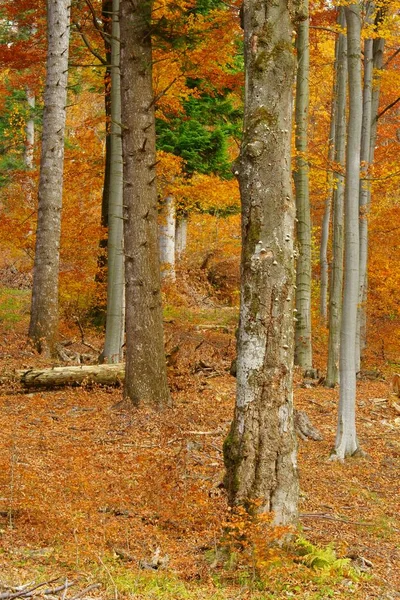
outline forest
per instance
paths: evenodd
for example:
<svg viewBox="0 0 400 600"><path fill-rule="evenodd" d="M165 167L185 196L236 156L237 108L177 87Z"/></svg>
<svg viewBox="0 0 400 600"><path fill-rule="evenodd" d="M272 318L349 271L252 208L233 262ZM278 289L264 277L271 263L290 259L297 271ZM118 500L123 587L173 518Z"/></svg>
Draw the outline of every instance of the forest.
<svg viewBox="0 0 400 600"><path fill-rule="evenodd" d="M149 600L400 599L400 299L400 94L400 0L117 0L0 0L0 565L0 600L28 599L69 600Z"/></svg>

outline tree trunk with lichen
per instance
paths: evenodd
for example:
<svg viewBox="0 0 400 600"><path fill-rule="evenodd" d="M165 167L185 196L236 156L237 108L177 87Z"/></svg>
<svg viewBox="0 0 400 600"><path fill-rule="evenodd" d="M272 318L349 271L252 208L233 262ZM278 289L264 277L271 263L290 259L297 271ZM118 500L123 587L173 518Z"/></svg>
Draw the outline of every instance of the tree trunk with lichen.
<svg viewBox="0 0 400 600"><path fill-rule="evenodd" d="M344 188L345 180L344 176L346 141L347 59L347 36L341 32L338 37L337 59L335 63L336 91L334 102L336 118L334 160L338 167L334 175L334 187L332 202L333 215L332 222L332 256L331 275L329 295L329 330L326 387L334 387L339 381L340 329L342 310L343 274L344 246ZM340 7L338 18L338 24L341 28L345 27L344 7Z"/></svg>
<svg viewBox="0 0 400 600"><path fill-rule="evenodd" d="M251 510L253 500L261 501L258 511L273 512L276 523L292 523L297 517L298 485L296 454L296 439L293 420L292 379L294 348L294 230L295 208L291 188L291 164L290 157L292 90L295 64L292 47L293 20L285 1L280 0L273 4L251 0L245 0L243 12L246 75L244 132L240 155L236 165L236 173L239 179L242 207L242 248L240 321L238 334L237 393L234 420L224 446L226 473L225 483L231 504L241 504Z"/></svg>
<svg viewBox="0 0 400 600"><path fill-rule="evenodd" d="M146 403L156 408L161 408L169 403L169 394L164 346L158 235L158 222L156 176L154 99L152 81L151 1L121 0L120 7L122 120L123 165L123 195L126 297L126 372L124 392L125 398L134 405Z"/></svg>
<svg viewBox="0 0 400 600"><path fill-rule="evenodd" d="M309 172L307 152L308 148L308 134L309 82L309 33L308 0L303 0L303 7L308 17L299 21L297 28L297 62L295 128L296 164L293 176L295 185L296 197L297 229L297 240L299 248L299 255L297 260L296 279L296 315L295 340L295 363L305 370L312 370L312 338L311 315L311 217L309 193Z"/></svg>
<svg viewBox="0 0 400 600"><path fill-rule="evenodd" d="M359 449L356 431L356 327L359 285L359 196L360 174L360 150L362 115L361 49L361 23L360 8L357 3L345 7L347 27L349 106L349 115L346 154L345 209L345 254L343 306L341 325L339 370L340 374L340 386L337 429L334 451L332 457L341 460L356 453Z"/></svg>
<svg viewBox="0 0 400 600"><path fill-rule="evenodd" d="M111 51L111 117L110 148L111 152L110 161L108 210L107 277L107 306L105 339L102 359L109 363L119 363L123 357L125 302L124 254L123 240L123 174L121 128L121 99L120 76L120 47L119 0L113 0Z"/></svg>
<svg viewBox="0 0 400 600"><path fill-rule="evenodd" d="M43 129L38 196L38 213L33 280L29 337L38 351L48 356L55 354L58 331L58 293L60 246L64 156L64 141L67 95L68 63L70 23L70 2L66 0L55 0L47 3L47 11L48 43L46 73L46 87L44 95Z"/></svg>

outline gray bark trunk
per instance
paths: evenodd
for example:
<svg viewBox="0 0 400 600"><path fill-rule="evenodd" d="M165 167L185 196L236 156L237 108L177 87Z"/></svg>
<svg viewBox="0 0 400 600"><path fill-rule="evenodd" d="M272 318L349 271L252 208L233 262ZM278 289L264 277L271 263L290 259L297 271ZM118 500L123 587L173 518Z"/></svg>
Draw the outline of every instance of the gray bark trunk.
<svg viewBox="0 0 400 600"><path fill-rule="evenodd" d="M344 175L340 172L335 172L334 177L333 210L331 283L329 297L329 325L328 354L326 386L333 387L338 383L339 373L340 331L342 306L343 270L344 244ZM340 34L338 42L338 56L336 66L336 90L335 109L336 119L335 142L335 152L334 159L340 170L344 170L345 162L346 134L346 101L347 71L347 40L345 34ZM344 27L345 23L344 11L342 7L338 19L338 24Z"/></svg>
<svg viewBox="0 0 400 600"><path fill-rule="evenodd" d="M123 240L123 193L122 186L123 178L121 126L121 97L120 74L120 40L119 13L119 0L113 0L111 55L111 145L110 172L110 190L108 210L108 245L107 298L106 330L103 356L104 362L115 363L122 361L124 332L124 312L125 306Z"/></svg>
<svg viewBox="0 0 400 600"><path fill-rule="evenodd" d="M29 169L33 169L34 150L35 142L35 128L33 116L32 112L35 107L35 95L28 86L26 89L26 98L28 106L31 111L31 113L26 123L25 130L26 138L25 143L25 147L24 158L25 166Z"/></svg>
<svg viewBox="0 0 400 600"><path fill-rule="evenodd" d="M181 259L186 250L187 243L187 239L188 219L186 216L178 216L176 220L175 239L176 258Z"/></svg>
<svg viewBox="0 0 400 600"><path fill-rule="evenodd" d="M224 454L227 471L225 481L231 504L243 504L251 511L253 500L261 500L260 511L274 513L275 522L286 523L295 520L297 515L298 487L296 452L296 439L293 420L292 381L294 346L294 228L295 206L292 198L290 152L292 89L295 64L291 36L293 25L286 1L280 0L274 3L261 3L256 0L244 0L245 61L245 111L243 141L237 165L242 205L242 249L240 321L238 334L237 393L234 418L229 435L224 444Z"/></svg>
<svg viewBox="0 0 400 600"><path fill-rule="evenodd" d="M328 301L329 279L328 245L329 241L332 206L332 200L334 189L334 176L330 168L335 158L335 149L337 98L337 92L338 80L337 76L338 70L339 48L339 35L335 42L335 61L331 111L330 126L328 141L328 154L327 159L329 168L327 174L327 194L324 207L324 211L321 228L320 261L321 276L320 277L320 315L323 322L327 322L328 314L327 305Z"/></svg>
<svg viewBox="0 0 400 600"><path fill-rule="evenodd" d="M320 280L320 315L323 322L327 322L328 314L327 308L328 294L329 272L328 247L332 207L333 184L334 178L332 173L329 167L327 178L328 189L324 207L324 211L321 229L320 260L320 267L321 271ZM334 86L334 92L332 95L332 102L330 126L328 141L328 166L332 164L334 159L335 147L334 143L335 137L335 118L335 110L336 86Z"/></svg>
<svg viewBox="0 0 400 600"><path fill-rule="evenodd" d="M294 173L294 179L296 195L297 231L297 240L299 248L299 255L297 261L296 284L296 305L295 350L295 363L305 370L312 369L311 305L311 221L309 191L308 142L307 130L308 126L309 90L309 33L308 0L303 0L303 9L307 18L299 22L297 28L297 68L296 91L295 124L296 165Z"/></svg>
<svg viewBox="0 0 400 600"><path fill-rule="evenodd" d="M104 41L105 57L107 65L104 77L104 95L105 101L104 105L105 111L105 158L101 218L101 223L103 227L108 227L108 207L110 191L110 170L111 148L111 64L112 60L111 55L111 40L112 22L110 22L113 14L112 5L112 0L102 0L102 14L104 37ZM100 249L104 248L106 253L107 244L107 240L103 239L100 243ZM99 261L100 266L104 266L107 262L105 257L102 254Z"/></svg>
<svg viewBox="0 0 400 600"><path fill-rule="evenodd" d="M375 38L372 44L372 54L374 77L371 96L371 121L369 141L369 149L368 160L370 167L374 162L375 149L377 133L377 118L379 106L380 88L380 77L379 73L383 67L383 54L385 42L384 38ZM368 238L365 240L366 254L365 258L366 262L365 273L363 281L362 294L360 301L359 320L359 333L360 359L366 346L367 326L367 307L368 285ZM371 189L370 185L366 185L366 193L365 202L368 212L371 201ZM382 18L382 14L378 14L377 23Z"/></svg>
<svg viewBox="0 0 400 600"><path fill-rule="evenodd" d="M38 351L50 355L54 353L58 329L58 296L59 262L63 177L65 120L66 114L70 13L70 0L53 0L47 2L47 16L48 38L46 84L44 103L42 145L38 197L38 214L31 309L29 336Z"/></svg>
<svg viewBox="0 0 400 600"><path fill-rule="evenodd" d="M176 225L175 204L173 196L167 196L162 203L160 214L159 237L160 252L161 272L162 278L168 279L174 281L176 277L175 270L175 237Z"/></svg>
<svg viewBox="0 0 400 600"><path fill-rule="evenodd" d="M368 175L370 164L369 160L372 119L372 87L373 65L373 39L366 39L364 42L364 71L363 104L360 158L361 162L359 200L359 224L360 246L359 289L359 295L357 317L356 344L356 372L359 372L361 368L361 323L364 319L365 307L363 304L364 296L364 290L367 280L368 250L368 218L370 194L369 189Z"/></svg>
<svg viewBox="0 0 400 600"><path fill-rule="evenodd" d="M122 110L124 237L125 251L126 307L126 374L124 392L125 398L135 405L144 402L160 409L170 402L167 379L163 334L160 267L158 248L158 222L156 177L154 97L152 87L151 1L143 2L139 0L121 0L120 24L121 34L121 74Z"/></svg>
<svg viewBox="0 0 400 600"><path fill-rule="evenodd" d="M356 393L356 327L359 284L359 204L360 166L360 148L362 117L361 45L361 27L360 8L358 4L352 4L345 8L347 26L349 89L349 117L346 156L345 211L345 256L343 310L341 328L340 361L340 387L337 430L334 453L334 457L342 460L347 456L353 455L359 449L356 431L355 409Z"/></svg>

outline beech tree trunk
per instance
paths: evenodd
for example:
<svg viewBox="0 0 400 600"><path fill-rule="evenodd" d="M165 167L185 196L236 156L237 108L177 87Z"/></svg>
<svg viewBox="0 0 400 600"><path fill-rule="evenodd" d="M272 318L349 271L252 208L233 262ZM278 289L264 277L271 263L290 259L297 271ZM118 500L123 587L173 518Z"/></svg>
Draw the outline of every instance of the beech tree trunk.
<svg viewBox="0 0 400 600"><path fill-rule="evenodd" d="M111 134L110 181L108 209L108 233L107 308L105 342L103 354L103 361L110 363L117 363L122 360L124 336L125 282L124 272L123 223L123 176L122 153L121 122L120 53L119 0L113 0L111 52Z"/></svg>
<svg viewBox="0 0 400 600"><path fill-rule="evenodd" d="M174 281L176 277L175 270L175 239L176 223L175 204L173 196L168 196L162 202L160 214L159 237L160 252L161 272L162 277Z"/></svg>
<svg viewBox="0 0 400 600"><path fill-rule="evenodd" d="M292 381L294 350L294 230L295 208L291 188L291 152L290 148L292 101L292 91L295 63L292 47L292 20L286 0L278 0L274 3L245 0L243 7L245 48L245 104L244 129L240 155L236 165L236 173L239 179L242 207L241 305L238 341L236 406L230 433L223 446L226 470L225 482L231 504L242 504L250 511L253 500L262 501L257 510L274 513L275 523L293 522L297 517L298 483L296 452L296 439L293 420Z"/></svg>
<svg viewBox="0 0 400 600"><path fill-rule="evenodd" d="M339 33L338 44L338 52L336 64L336 88L335 109L336 119L334 160L338 168L334 175L332 243L332 256L331 277L329 295L329 314L328 321L329 329L326 386L333 387L338 383L339 375L340 335L342 308L343 276L344 244L344 171L345 165L346 131L347 43L346 35ZM345 20L344 9L340 8L338 23L341 27L345 27Z"/></svg>
<svg viewBox="0 0 400 600"><path fill-rule="evenodd" d="M35 107L35 95L29 87L26 87L26 97L27 103L31 113L26 123L25 130L26 135L24 156L24 160L25 166L29 169L33 169L34 150L35 142L35 129L34 120L32 112Z"/></svg>
<svg viewBox="0 0 400 600"><path fill-rule="evenodd" d="M176 256L178 260L181 259L186 250L187 242L187 236L188 220L187 216L179 215L176 219L175 240L175 244Z"/></svg>
<svg viewBox="0 0 400 600"><path fill-rule="evenodd" d="M47 35L48 39L46 85L44 101L42 144L39 186L38 217L34 266L29 337L38 351L51 356L55 351L58 329L58 293L60 240L63 178L64 144L67 90L69 40L70 18L70 0L47 0Z"/></svg>
<svg viewBox="0 0 400 600"><path fill-rule="evenodd" d="M110 190L110 173L111 151L111 65L112 61L111 52L111 44L112 24L113 8L112 4L113 0L102 0L102 15L104 38L104 44L106 64L104 79L104 86L105 130L105 158L101 218L101 223L103 227L108 227L108 209ZM100 243L100 249L107 249L107 240L104 239ZM107 263L105 256L101 256L99 262L101 267Z"/></svg>
<svg viewBox="0 0 400 600"><path fill-rule="evenodd" d="M152 56L151 21L152 1L121 0L120 24L121 34L122 139L123 145L123 189L126 301L126 374L124 392L125 397L135 405L144 402L158 408L165 406L170 400L167 378L163 334L160 267L159 256L156 176L154 98L152 86Z"/></svg>
<svg viewBox="0 0 400 600"><path fill-rule="evenodd" d="M295 336L295 363L305 370L312 369L311 305L311 219L309 193L308 142L309 72L309 33L308 0L303 0L303 9L307 18L299 22L297 28L297 62L295 125L295 143L297 155L294 176L296 195L297 229L297 240L299 248L299 255L297 260L296 283L296 319Z"/></svg>
<svg viewBox="0 0 400 600"><path fill-rule="evenodd" d="M359 224L360 246L359 287L359 294L357 316L356 345L356 372L359 372L361 368L361 324L365 307L363 306L364 296L364 289L367 283L368 249L368 222L369 202L370 198L368 177L370 164L369 160L372 119L373 47L373 39L366 39L364 42L364 74L362 120L361 143L360 155L361 165L359 195Z"/></svg>
<svg viewBox="0 0 400 600"><path fill-rule="evenodd" d="M372 58L368 48L368 53L372 61L371 94L370 125L370 133L365 137L369 138L368 161L369 166L373 165L374 161L375 149L377 133L377 118L379 106L380 90L380 72L383 67L383 54L385 43L384 38L376 38L372 41L368 40L372 45ZM360 234L362 241L360 239L360 267L364 272L363 280L360 273L360 304L358 314L359 352L361 358L366 345L367 327L367 307L368 285L368 221L366 220L365 227L366 235L364 240L361 230ZM362 202L364 203L367 217L371 201L371 187L368 181L364 181L363 196ZM384 15L387 9L387 3L379 9L374 25L378 26ZM362 262L361 256L364 256L365 266Z"/></svg>
<svg viewBox="0 0 400 600"><path fill-rule="evenodd" d="M321 228L320 259L320 267L321 271L320 280L320 315L323 322L327 322L328 314L327 310L329 274L328 247L330 228L332 207L333 185L334 178L330 169L327 174L327 179L328 189L324 207L324 211ZM336 95L336 84L335 82L332 97L332 104L331 111L330 128L328 140L328 165L332 164L334 160L335 150L335 139L336 117L335 111ZM335 66L337 65L337 50L338 44L336 41Z"/></svg>
<svg viewBox="0 0 400 600"><path fill-rule="evenodd" d="M343 304L340 345L340 387L337 431L333 456L341 460L354 454L359 449L356 431L355 409L356 401L356 327L359 286L359 204L360 166L360 150L362 115L361 47L361 20L359 3L344 7L347 22L349 91L349 117L346 156L345 213L345 258Z"/></svg>

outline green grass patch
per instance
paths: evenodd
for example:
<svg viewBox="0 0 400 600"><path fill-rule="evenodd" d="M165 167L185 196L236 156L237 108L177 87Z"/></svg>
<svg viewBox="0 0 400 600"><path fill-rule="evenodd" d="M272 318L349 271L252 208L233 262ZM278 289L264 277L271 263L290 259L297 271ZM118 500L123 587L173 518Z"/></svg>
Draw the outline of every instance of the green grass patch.
<svg viewBox="0 0 400 600"><path fill-rule="evenodd" d="M23 320L29 312L29 306L31 293L30 290L22 290L4 287L0 287L0 324L10 327Z"/></svg>
<svg viewBox="0 0 400 600"><path fill-rule="evenodd" d="M203 309L182 307L178 307L171 305L166 305L164 308L164 319L167 321L171 320L195 326L200 326L205 325L209 326L233 328L237 326L238 323L239 309L230 307L226 308L211 308Z"/></svg>

